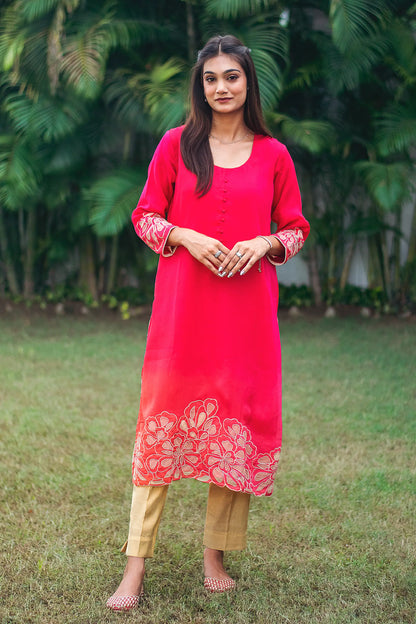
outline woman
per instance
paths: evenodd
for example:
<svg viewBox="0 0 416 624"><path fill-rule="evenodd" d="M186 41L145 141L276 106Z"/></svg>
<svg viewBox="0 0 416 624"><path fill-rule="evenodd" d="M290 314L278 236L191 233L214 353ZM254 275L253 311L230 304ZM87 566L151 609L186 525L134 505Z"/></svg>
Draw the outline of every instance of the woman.
<svg viewBox="0 0 416 624"><path fill-rule="evenodd" d="M263 122L257 78L249 49L233 36L212 37L199 54L191 82L191 112L185 126L168 131L159 144L150 165L148 179L132 218L137 233L160 257L143 370L141 400L133 459L133 494L128 541L126 545L127 564L122 583L106 605L115 610L129 610L137 605L143 592L145 558L151 557L169 482L191 477L210 484L204 538L204 587L211 592L225 592L236 587L223 566L223 551L244 549L250 495L271 495L281 444L281 364L277 315L278 289L275 265L282 264L299 251L310 229L301 212L301 201L293 164L285 147L270 136ZM270 235L271 220L277 224L276 234Z"/></svg>

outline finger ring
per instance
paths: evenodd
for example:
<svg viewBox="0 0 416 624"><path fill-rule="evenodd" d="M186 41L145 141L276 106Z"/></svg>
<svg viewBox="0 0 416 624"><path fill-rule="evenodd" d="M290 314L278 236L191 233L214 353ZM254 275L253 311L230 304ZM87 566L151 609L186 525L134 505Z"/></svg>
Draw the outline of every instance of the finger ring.
<svg viewBox="0 0 416 624"><path fill-rule="evenodd" d="M240 259L242 258L244 254L243 254L239 251L237 251L235 255L239 257Z"/></svg>
<svg viewBox="0 0 416 624"><path fill-rule="evenodd" d="M218 250L214 255L215 258L219 258L219 257L221 254L222 253L221 250Z"/></svg>

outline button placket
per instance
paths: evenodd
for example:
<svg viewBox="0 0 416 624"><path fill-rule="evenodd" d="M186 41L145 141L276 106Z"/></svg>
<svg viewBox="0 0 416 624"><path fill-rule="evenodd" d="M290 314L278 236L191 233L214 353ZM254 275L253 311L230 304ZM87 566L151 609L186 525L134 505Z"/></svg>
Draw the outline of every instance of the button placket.
<svg viewBox="0 0 416 624"><path fill-rule="evenodd" d="M226 218L227 212L228 194L229 190L228 185L228 180L226 172L224 172L224 176L222 182L221 195L220 202L217 209L217 230L220 236L224 233L224 229L223 229Z"/></svg>

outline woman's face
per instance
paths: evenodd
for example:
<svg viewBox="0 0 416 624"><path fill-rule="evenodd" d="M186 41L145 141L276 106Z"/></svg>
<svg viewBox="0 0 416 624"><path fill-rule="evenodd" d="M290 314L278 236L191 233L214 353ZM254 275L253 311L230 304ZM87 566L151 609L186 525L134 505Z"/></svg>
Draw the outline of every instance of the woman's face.
<svg viewBox="0 0 416 624"><path fill-rule="evenodd" d="M243 108L246 100L247 92L247 81L245 72L239 63L234 57L224 54L221 54L208 60L204 63L203 70L203 82L204 92L207 102L214 111L220 113L228 113L235 112Z"/></svg>

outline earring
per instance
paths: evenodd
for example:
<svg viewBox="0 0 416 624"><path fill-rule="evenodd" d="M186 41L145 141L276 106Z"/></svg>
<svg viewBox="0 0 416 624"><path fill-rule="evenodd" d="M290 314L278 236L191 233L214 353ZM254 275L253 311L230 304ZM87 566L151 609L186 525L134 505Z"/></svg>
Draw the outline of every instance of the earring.
<svg viewBox="0 0 416 624"><path fill-rule="evenodd" d="M204 96L204 101L207 102L206 96L205 98Z"/></svg>

